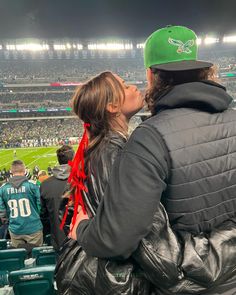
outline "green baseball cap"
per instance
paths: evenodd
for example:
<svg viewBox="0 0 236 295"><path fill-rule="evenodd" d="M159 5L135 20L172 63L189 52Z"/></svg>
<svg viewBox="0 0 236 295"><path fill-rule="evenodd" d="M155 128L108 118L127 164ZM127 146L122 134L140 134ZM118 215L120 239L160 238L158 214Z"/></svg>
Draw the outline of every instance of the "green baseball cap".
<svg viewBox="0 0 236 295"><path fill-rule="evenodd" d="M213 66L213 64L209 62L197 60L197 50L198 52L197 37L193 31L186 27L180 26L168 26L152 33L148 38L145 43L144 52L144 60L145 68L154 68L166 71L176 71L197 69L206 68Z"/></svg>

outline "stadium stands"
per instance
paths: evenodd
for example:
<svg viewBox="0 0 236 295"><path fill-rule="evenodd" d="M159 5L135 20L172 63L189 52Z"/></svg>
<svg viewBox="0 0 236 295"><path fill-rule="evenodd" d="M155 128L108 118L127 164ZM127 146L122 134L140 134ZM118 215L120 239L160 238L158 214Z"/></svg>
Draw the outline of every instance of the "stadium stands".
<svg viewBox="0 0 236 295"><path fill-rule="evenodd" d="M82 123L78 122L75 118L67 119L63 119L30 120L25 121L21 121L20 125L18 121L0 121L1 136L0 143L0 147L30 147L58 145L61 141L68 140L72 137L76 137L77 138L81 136L83 131L82 128Z"/></svg>

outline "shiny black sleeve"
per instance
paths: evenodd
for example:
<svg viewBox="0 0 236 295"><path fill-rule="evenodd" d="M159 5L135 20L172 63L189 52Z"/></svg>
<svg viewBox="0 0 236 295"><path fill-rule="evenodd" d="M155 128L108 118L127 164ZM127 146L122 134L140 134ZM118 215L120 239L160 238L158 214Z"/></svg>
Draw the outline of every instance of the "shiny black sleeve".
<svg viewBox="0 0 236 295"><path fill-rule="evenodd" d="M134 131L124 149L118 156L113 166L109 183L106 188L104 197L99 206L96 216L90 220L82 221L77 230L77 239L79 243L89 255L104 258L128 258L137 247L142 238L146 236L151 228L154 214L159 203L162 194L166 187L165 179L168 173L168 165L163 147L155 130L139 127Z"/></svg>

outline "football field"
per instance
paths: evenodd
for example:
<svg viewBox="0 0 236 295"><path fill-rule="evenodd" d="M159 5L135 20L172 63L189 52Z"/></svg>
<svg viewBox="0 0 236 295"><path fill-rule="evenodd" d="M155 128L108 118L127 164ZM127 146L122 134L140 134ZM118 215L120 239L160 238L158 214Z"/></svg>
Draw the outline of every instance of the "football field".
<svg viewBox="0 0 236 295"><path fill-rule="evenodd" d="M13 161L18 159L23 161L27 167L28 168L32 170L34 166L38 166L40 170L47 170L49 163L52 167L56 165L57 163L56 150L60 147L58 146L51 146L49 147L30 147L26 148L8 149L0 149L0 171L4 168L9 169L12 162ZM16 150L16 155L14 158L14 150Z"/></svg>

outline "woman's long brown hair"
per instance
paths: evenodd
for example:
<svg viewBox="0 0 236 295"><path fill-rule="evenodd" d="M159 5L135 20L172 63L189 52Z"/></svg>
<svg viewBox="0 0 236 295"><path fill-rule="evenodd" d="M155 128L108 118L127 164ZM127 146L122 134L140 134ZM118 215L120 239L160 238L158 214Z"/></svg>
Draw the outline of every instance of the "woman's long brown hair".
<svg viewBox="0 0 236 295"><path fill-rule="evenodd" d="M123 101L125 97L123 86L111 72L103 72L90 80L77 89L72 99L73 112L84 122L90 124L88 128L89 140L89 144L85 156L86 167L92 159L101 151L106 141L108 133L112 130L116 130L115 119L117 113L112 113L107 110L108 103L115 105L120 105Z"/></svg>

